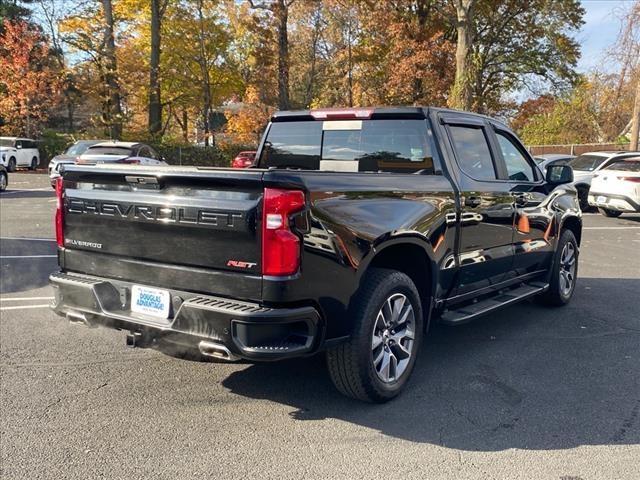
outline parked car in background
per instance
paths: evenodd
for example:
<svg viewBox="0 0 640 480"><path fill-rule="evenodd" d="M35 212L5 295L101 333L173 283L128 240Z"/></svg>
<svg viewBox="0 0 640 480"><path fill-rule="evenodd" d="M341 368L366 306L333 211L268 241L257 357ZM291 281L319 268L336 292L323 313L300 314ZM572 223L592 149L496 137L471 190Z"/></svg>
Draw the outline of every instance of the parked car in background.
<svg viewBox="0 0 640 480"><path fill-rule="evenodd" d="M233 160L231 164L232 168L247 168L254 164L255 159L256 151L243 151L238 153L238 154Z"/></svg>
<svg viewBox="0 0 640 480"><path fill-rule="evenodd" d="M581 209L586 211L589 207L588 197L592 179L595 174L617 160L636 156L640 155L640 152L616 151L600 151L596 152L590 152L582 154L570 161L569 164L573 169L574 173L574 184L577 190Z"/></svg>
<svg viewBox="0 0 640 480"><path fill-rule="evenodd" d="M546 170L549 165L566 164L570 161L577 157L573 155L569 154L543 154L533 157L539 167L543 174L546 174Z"/></svg>
<svg viewBox="0 0 640 480"><path fill-rule="evenodd" d="M107 164L111 163L124 164L153 165L165 165L167 164L161 156L151 147L143 143L131 142L108 141L95 144L86 149L85 152L78 157L77 164Z"/></svg>
<svg viewBox="0 0 640 480"><path fill-rule="evenodd" d="M631 213L640 212L640 156L617 159L594 175L588 197L588 201L591 206L597 207L602 214L608 217L617 217L624 213Z"/></svg>
<svg viewBox="0 0 640 480"><path fill-rule="evenodd" d="M0 162L6 167L9 172L15 171L17 167L27 167L31 170L36 170L40 160L40 155L35 141L31 139L15 137L0 137Z"/></svg>
<svg viewBox="0 0 640 480"><path fill-rule="evenodd" d="M7 170L4 165L0 164L0 192L1 192L5 191L8 185L8 175Z"/></svg>
<svg viewBox="0 0 640 480"><path fill-rule="evenodd" d="M80 155L84 153L88 148L99 143L108 142L108 140L78 140L70 146L62 153L52 158L48 166L48 171L52 187L55 187L55 180L60 176L59 171L60 166L64 164L74 164Z"/></svg>

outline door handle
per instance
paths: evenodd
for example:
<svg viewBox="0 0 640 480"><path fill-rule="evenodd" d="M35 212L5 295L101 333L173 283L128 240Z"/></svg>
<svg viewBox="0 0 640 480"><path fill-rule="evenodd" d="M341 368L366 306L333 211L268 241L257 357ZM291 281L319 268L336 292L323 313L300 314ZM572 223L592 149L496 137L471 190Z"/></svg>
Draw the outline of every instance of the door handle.
<svg viewBox="0 0 640 480"><path fill-rule="evenodd" d="M471 197L465 197L464 206L471 207L478 207L481 203L482 200L481 197L473 196Z"/></svg>
<svg viewBox="0 0 640 480"><path fill-rule="evenodd" d="M528 196L525 194L518 194L514 196L516 206L521 207L525 207L528 203Z"/></svg>

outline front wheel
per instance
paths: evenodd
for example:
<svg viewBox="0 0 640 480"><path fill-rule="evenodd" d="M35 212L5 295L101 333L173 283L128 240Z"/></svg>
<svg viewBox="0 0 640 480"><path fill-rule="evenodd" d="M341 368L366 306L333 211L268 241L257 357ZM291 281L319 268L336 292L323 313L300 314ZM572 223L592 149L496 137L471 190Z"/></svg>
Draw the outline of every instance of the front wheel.
<svg viewBox="0 0 640 480"><path fill-rule="evenodd" d="M603 215L607 217L616 218L620 216L623 212L604 208L598 208L599 212Z"/></svg>
<svg viewBox="0 0 640 480"><path fill-rule="evenodd" d="M369 402L383 403L397 396L403 389L413 370L423 334L423 313L419 294L412 280L402 272L388 269L373 268L367 275L350 309L353 321L353 331L349 341L327 351L327 362L330 376L337 389L346 396Z"/></svg>
<svg viewBox="0 0 640 480"><path fill-rule="evenodd" d="M9 172L15 172L17 167L17 163L15 157L11 157L9 160L8 164L7 169Z"/></svg>
<svg viewBox="0 0 640 480"><path fill-rule="evenodd" d="M541 295L540 300L544 303L551 306L561 306L566 305L570 301L575 289L577 277L579 251L576 239L572 231L568 230L564 230L561 235L554 258L549 288L545 293Z"/></svg>
<svg viewBox="0 0 640 480"><path fill-rule="evenodd" d="M0 172L0 192L4 192L6 189L8 185L8 181L7 174L4 172Z"/></svg>

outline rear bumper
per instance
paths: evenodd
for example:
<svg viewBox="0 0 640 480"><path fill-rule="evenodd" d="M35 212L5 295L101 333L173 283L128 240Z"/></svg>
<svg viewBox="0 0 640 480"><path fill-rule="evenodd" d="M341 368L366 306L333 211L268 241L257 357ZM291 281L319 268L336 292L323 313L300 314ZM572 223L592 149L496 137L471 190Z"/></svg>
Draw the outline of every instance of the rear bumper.
<svg viewBox="0 0 640 480"><path fill-rule="evenodd" d="M589 192L588 202L591 206L605 208L618 211L627 212L640 212L640 204L635 201L630 197L624 195L607 193ZM604 197L604 202L599 202L597 201L603 197Z"/></svg>
<svg viewBox="0 0 640 480"><path fill-rule="evenodd" d="M90 327L101 326L130 332L137 346L149 346L166 342L200 350L202 354L226 360L276 360L306 355L315 351L321 342L320 316L314 307L278 308L263 307L259 304L168 289L172 300L169 319L158 319L130 311L132 283L72 273L55 273L50 276L50 282L54 289L54 300L51 306L54 312L76 323L82 323Z"/></svg>

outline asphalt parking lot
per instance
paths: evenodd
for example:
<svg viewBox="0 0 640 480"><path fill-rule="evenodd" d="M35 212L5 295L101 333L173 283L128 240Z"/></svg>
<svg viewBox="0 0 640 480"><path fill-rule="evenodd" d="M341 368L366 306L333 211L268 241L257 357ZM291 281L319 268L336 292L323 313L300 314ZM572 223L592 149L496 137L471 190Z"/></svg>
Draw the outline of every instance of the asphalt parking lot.
<svg viewBox="0 0 640 480"><path fill-rule="evenodd" d="M48 274L56 268L52 214L56 200L44 174L11 174L9 190L0 195L0 375L1 478L87 479L92 478L418 478L422 479L467 478L585 480L589 479L640 479L640 215L612 219L586 214L576 295L569 306L553 310L528 302L459 328L434 327L424 346L409 387L400 398L386 405L367 405L341 397L333 388L320 357L265 365L201 363L171 358L155 351L126 348L125 333L70 325L49 311Z"/></svg>

